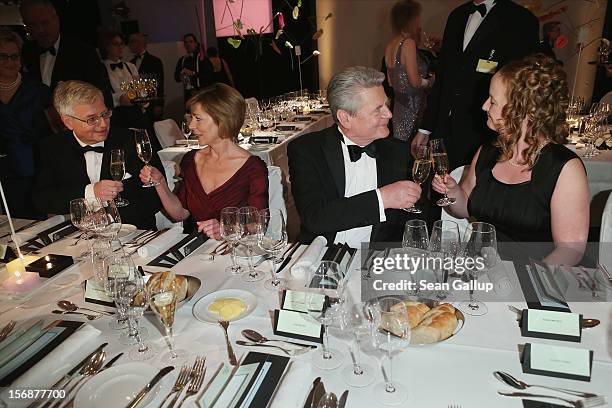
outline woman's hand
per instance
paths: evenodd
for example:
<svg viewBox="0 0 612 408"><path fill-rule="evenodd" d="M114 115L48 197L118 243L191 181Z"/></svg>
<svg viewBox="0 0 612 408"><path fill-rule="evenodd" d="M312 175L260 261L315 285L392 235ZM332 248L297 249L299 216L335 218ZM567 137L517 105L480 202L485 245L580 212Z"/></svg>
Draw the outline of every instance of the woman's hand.
<svg viewBox="0 0 612 408"><path fill-rule="evenodd" d="M141 170L139 176L143 183L147 183L151 181L162 184L165 183L165 179L161 172L156 168L152 166L144 166Z"/></svg>
<svg viewBox="0 0 612 408"><path fill-rule="evenodd" d="M432 181L432 186L435 191L441 194L444 194L458 186L457 182L453 178L447 174L443 178L436 174Z"/></svg>
<svg viewBox="0 0 612 408"><path fill-rule="evenodd" d="M217 219L208 219L210 220L200 221L197 222L198 228L198 232L202 232L207 235L207 236L216 240L221 240L220 231L220 225Z"/></svg>

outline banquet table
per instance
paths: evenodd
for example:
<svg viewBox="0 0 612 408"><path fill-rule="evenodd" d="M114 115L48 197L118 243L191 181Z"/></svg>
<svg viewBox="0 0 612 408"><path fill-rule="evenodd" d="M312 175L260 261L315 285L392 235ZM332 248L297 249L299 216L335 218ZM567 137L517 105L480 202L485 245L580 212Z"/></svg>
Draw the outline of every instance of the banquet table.
<svg viewBox="0 0 612 408"><path fill-rule="evenodd" d="M603 191L608 191L612 190L612 150L598 150L599 154L596 156L588 158L583 158L583 151L582 147L577 149L574 149L581 158L585 166L589 185L590 198L593 199L595 196Z"/></svg>
<svg viewBox="0 0 612 408"><path fill-rule="evenodd" d="M498 396L497 390L512 391L493 377L493 370L503 370L529 383L551 385L612 396L612 305L606 300L612 298L612 291L603 292L597 302L585 292L583 302L570 303L573 312L601 320L599 327L583 331L582 343L565 342L521 337L515 314L506 307L511 304L521 309L526 306L511 264L503 263L514 284L514 290L504 298L487 301L488 313L483 316L465 316L465 325L456 335L444 342L435 345L410 347L394 358L393 378L408 387L410 395L402 407L446 407L452 404L468 407L522 407L521 399ZM174 272L198 277L203 283L197 294L177 311L174 328L176 346L195 355L206 355L207 372L205 384L221 362L228 362L222 329L218 325L199 322L192 314L193 305L201 298L220 289L234 288L249 291L257 297L257 307L251 315L230 324L229 335L238 358L250 351L277 353L272 349L237 346L234 341L241 338L240 331L247 328L256 330L268 337L272 337L271 310L279 308L280 294L264 289L262 282L246 283L238 276L225 275L224 268L230 263L229 256L219 256L211 263L207 254L219 243L210 239L196 251L172 268ZM363 388L354 388L346 385L340 375L340 369L325 371L314 368L310 362L312 351L294 358L268 407L301 407L314 377L321 377L327 390L339 395L346 389L350 389L347 406L353 408L382 406L373 396L373 384ZM587 382L526 374L522 373L517 345L527 342L586 348L594 351L591 382ZM49 313L57 299L68 299L82 306L89 307L83 301L82 281L92 275L91 261L84 261L61 273L57 284L52 285L25 302L7 299L0 300L0 326L12 319L44 318L50 321L58 317ZM107 352L108 358L128 349L118 342L118 332L108 329L109 317L88 322L102 332L95 345L108 341ZM142 324L149 329L150 340L160 351L149 363L161 368L160 356L168 349L161 335L161 328L155 316L146 314ZM361 289L360 252L347 269L349 298L359 299ZM87 243L70 246L75 239L66 238L42 249L41 254L51 253L77 255L87 249ZM348 351L349 336L336 330L331 330L330 346L342 351L345 364L350 362ZM364 343L365 358L377 371L377 382L383 381L380 368L381 354ZM177 369L162 381L162 391L149 406L157 406L169 391L178 374ZM288 279L291 289L303 288L304 282L291 276L290 265L280 273ZM157 254L145 258L133 257L136 264L145 265ZM468 295L453 293L448 301L464 300ZM301 246L294 255L291 263L295 262L306 246ZM258 268L269 272L270 263L265 262ZM87 321L77 316L64 317L69 320ZM124 355L116 364L129 362ZM196 406L190 398L184 406ZM183 236L179 234L173 242L179 241ZM146 265L147 271L156 269ZM39 387L46 384L31 384Z"/></svg>

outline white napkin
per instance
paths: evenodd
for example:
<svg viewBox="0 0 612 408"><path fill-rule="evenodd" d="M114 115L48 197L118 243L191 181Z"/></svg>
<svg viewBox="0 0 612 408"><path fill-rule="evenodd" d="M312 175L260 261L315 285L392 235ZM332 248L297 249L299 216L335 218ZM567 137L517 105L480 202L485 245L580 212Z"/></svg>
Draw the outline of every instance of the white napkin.
<svg viewBox="0 0 612 408"><path fill-rule="evenodd" d="M313 264L319 260L327 244L326 238L322 236L317 236L312 242L304 251L301 255L299 259L295 262L291 268L291 273L293 277L300 279L305 277L309 269Z"/></svg>
<svg viewBox="0 0 612 408"><path fill-rule="evenodd" d="M65 221L67 216L61 215L56 215L44 221L40 222L35 225L20 232L15 234L16 242L20 245L30 239L34 238L41 232L49 228L51 228Z"/></svg>
<svg viewBox="0 0 612 408"><path fill-rule="evenodd" d="M182 234L183 230L183 226L175 226L162 234L137 250L138 255L143 258L157 254L168 247L168 244L178 235Z"/></svg>
<svg viewBox="0 0 612 408"><path fill-rule="evenodd" d="M88 324L86 324L66 339L40 361L12 383L10 387L0 394L0 400L8 402L8 389L17 389L26 387L32 389L44 389L49 387L54 384L68 372L68 371L96 349L100 345L101 341L94 341L101 335L101 331ZM11 398L9 406L18 406L10 404L17 402ZM31 401L24 401L24 406Z"/></svg>

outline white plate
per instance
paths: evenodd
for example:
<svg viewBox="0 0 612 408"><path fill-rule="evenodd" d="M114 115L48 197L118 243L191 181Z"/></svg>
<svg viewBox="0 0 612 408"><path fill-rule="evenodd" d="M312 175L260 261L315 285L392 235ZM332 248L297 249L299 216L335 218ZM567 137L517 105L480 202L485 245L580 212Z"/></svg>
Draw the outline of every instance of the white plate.
<svg viewBox="0 0 612 408"><path fill-rule="evenodd" d="M235 318L229 321L237 321L249 315L257 307L257 299L253 294L247 291L236 289L225 289L206 295L195 303L193 309L193 314L195 318L203 322L212 323L218 323L219 319L219 315L208 311L209 306L218 299L223 298L236 298L242 300L246 305L245 311Z"/></svg>
<svg viewBox="0 0 612 408"><path fill-rule="evenodd" d="M121 239L126 237L134 233L137 229L138 228L134 225L128 224L123 224L118 232L116 237L117 239Z"/></svg>
<svg viewBox="0 0 612 408"><path fill-rule="evenodd" d="M131 362L109 368L94 376L81 387L77 393L74 402L74 408L95 408L122 407L127 406L142 389L159 371L159 369L151 365L141 362ZM145 406L154 399L159 393L163 383L169 377L164 377L153 389L149 391L139 406Z"/></svg>

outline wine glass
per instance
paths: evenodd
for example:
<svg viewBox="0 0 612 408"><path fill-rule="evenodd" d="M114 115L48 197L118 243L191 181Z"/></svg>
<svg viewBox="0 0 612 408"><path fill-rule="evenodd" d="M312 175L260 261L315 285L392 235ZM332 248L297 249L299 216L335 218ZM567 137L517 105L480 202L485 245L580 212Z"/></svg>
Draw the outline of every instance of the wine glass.
<svg viewBox="0 0 612 408"><path fill-rule="evenodd" d="M461 241L458 224L450 220L436 220L433 225L429 248L430 253L440 258L440 266L434 268L437 283L447 283L451 270L445 268L447 258L454 259L458 254L461 247ZM441 300L446 298L448 294L448 290L439 290L435 295Z"/></svg>
<svg viewBox="0 0 612 408"><path fill-rule="evenodd" d="M104 288L107 294L115 303L117 310L117 318L109 323L109 328L116 330L121 330L129 326L124 302L117 297L115 280L124 280L135 272L134 264L130 256L126 255L122 250L116 253L111 252L111 254L105 258L103 263L105 272L104 281Z"/></svg>
<svg viewBox="0 0 612 408"><path fill-rule="evenodd" d="M71 221L74 226L81 231L81 235L77 239L76 244L84 235L89 241L90 221L90 209L87 203L86 199L82 198L70 200L70 213Z"/></svg>
<svg viewBox="0 0 612 408"><path fill-rule="evenodd" d="M249 269L248 273L243 274L242 279L247 282L254 282L262 280L265 276L259 271L254 269L253 264L253 249L257 246L258 240L258 233L260 229L260 222L258 209L254 207L244 207L239 209L239 218L241 226L241 232L240 243L246 247L248 252L248 259Z"/></svg>
<svg viewBox="0 0 612 408"><path fill-rule="evenodd" d="M348 385L356 387L364 387L372 383L375 377L375 368L368 364L361 362L361 342L362 338L371 335L373 327L378 321L376 317L377 313L371 303L367 302L357 302L347 307L343 312L342 321L343 330L353 337L353 347L354 363L345 365L342 371L342 377Z"/></svg>
<svg viewBox="0 0 612 408"><path fill-rule="evenodd" d="M168 343L170 351L163 356L161 361L165 364L180 365L188 361L189 353L183 350L176 350L174 344L173 327L176 309L178 305L178 296L179 290L178 285L172 274L170 278L159 275L152 277L155 281L148 284L147 288L149 295L149 303L152 310L157 316L164 326L166 340Z"/></svg>
<svg viewBox="0 0 612 408"><path fill-rule="evenodd" d="M149 297L143 277L138 273L134 273L129 280L124 282L118 281L114 281L120 283L117 289L118 297L122 298L126 303L126 314L129 326L138 346L129 351L129 356L131 360L140 361L147 360L153 358L156 353L156 349L150 345L143 342L142 329L138 327L138 321L143 315L149 304Z"/></svg>
<svg viewBox="0 0 612 408"><path fill-rule="evenodd" d="M145 167L150 165L148 164L152 158L153 153L149 137L147 131L144 129L134 129L136 148L137 153L140 160L145 163ZM159 183L154 182L150 179L147 183L143 184L143 187L153 187L159 185Z"/></svg>
<svg viewBox="0 0 612 408"><path fill-rule="evenodd" d="M188 141L191 136L192 134L192 130L189 127L189 122L188 120L184 120L181 124L181 129L184 136Z"/></svg>
<svg viewBox="0 0 612 408"><path fill-rule="evenodd" d="M225 269L226 273L233 275L239 275L245 272L242 267L236 263L236 247L242 235L241 225L239 215L239 208L235 207L228 207L223 209L222 210L220 216L220 234L222 238L230 243L231 247L230 255L232 264Z"/></svg>
<svg viewBox="0 0 612 408"><path fill-rule="evenodd" d="M406 387L399 383L393 381L393 355L402 351L410 345L411 331L407 311L404 304L400 299L392 297L379 298L376 304L379 310L380 316L379 323L373 327L372 334L373 346L379 349L386 353L389 362L388 379L385 375L385 382L376 384L374 389L376 401L380 401L384 405L401 405L408 397L408 392Z"/></svg>
<svg viewBox="0 0 612 408"><path fill-rule="evenodd" d="M259 212L260 224L260 228L258 236L258 243L259 247L270 256L272 268L271 270L272 278L264 282L264 288L271 290L282 290L286 288L286 283L285 279L280 279L276 274L276 261L279 255L284 249L287 244L288 240L284 216L281 210L277 209L266 209Z"/></svg>
<svg viewBox="0 0 612 408"><path fill-rule="evenodd" d="M94 230L97 232L98 236L111 240L116 237L122 225L120 213L113 199L107 201L99 199L91 202L94 209Z"/></svg>
<svg viewBox="0 0 612 408"><path fill-rule="evenodd" d="M111 151L110 162L110 172L111 176L114 181L122 181L125 176L125 157L124 150L120 149L115 149ZM117 207L124 207L130 204L128 200L122 198L118 192L114 202Z"/></svg>
<svg viewBox="0 0 612 408"><path fill-rule="evenodd" d="M434 170L436 174L442 178L446 176L449 170L449 165L448 156L442 139L434 139L429 142L433 163ZM456 200L447 196L445 191L443 198L439 199L436 203L437 205L442 207L447 206L454 204Z"/></svg>
<svg viewBox="0 0 612 408"><path fill-rule="evenodd" d="M406 222L402 242L402 248L413 248L419 250L419 252L427 251L429 244L429 238L427 226L426 222L422 220L414 219Z"/></svg>
<svg viewBox="0 0 612 408"><path fill-rule="evenodd" d="M465 237L466 242L463 252L465 259L473 259L475 262L466 262L466 268L470 277L473 282L473 287L477 287L477 278L489 268L493 267L498 264L499 259L497 251L497 244L495 227L490 224L482 222L472 222L467 226ZM467 302L463 302L458 306L463 312L470 315L479 316L487 313L487 307L483 302L475 300L474 293L474 289L470 289L470 300Z"/></svg>
<svg viewBox="0 0 612 408"><path fill-rule="evenodd" d="M339 264L332 261L322 261L311 269L307 281L311 291L306 293L306 306L309 316L324 326L324 333L323 344L321 350L317 350L313 355L312 360L313 365L321 369L330 370L339 367L342 363L342 354L337 350L329 348L329 327L340 315L341 310L340 307L343 302L345 283L342 277Z"/></svg>
<svg viewBox="0 0 612 408"><path fill-rule="evenodd" d="M419 185L426 181L429 176L431 165L431 160L430 153L428 145L419 145L416 149L416 156L415 160L413 164L412 173L413 181ZM414 204L409 208L403 209L410 213L422 213L422 210L416 207L416 204Z"/></svg>

